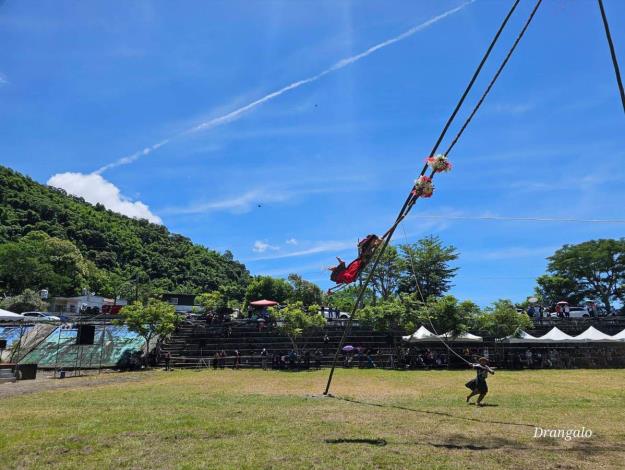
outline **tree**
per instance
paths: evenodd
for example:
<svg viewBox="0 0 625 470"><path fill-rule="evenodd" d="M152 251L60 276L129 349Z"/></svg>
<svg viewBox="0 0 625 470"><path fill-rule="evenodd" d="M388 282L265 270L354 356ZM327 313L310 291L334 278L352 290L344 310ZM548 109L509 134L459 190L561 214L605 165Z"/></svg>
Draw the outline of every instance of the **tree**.
<svg viewBox="0 0 625 470"><path fill-rule="evenodd" d="M542 303L547 306L551 306L560 301L566 301L573 305L580 303L584 297L584 293L579 285L575 280L557 275L550 275L546 274L536 278L537 286L534 292L542 299Z"/></svg>
<svg viewBox="0 0 625 470"><path fill-rule="evenodd" d="M401 256L404 264L404 269L399 284L399 291L405 293L418 292L426 301L431 297L439 297L445 294L452 286L451 281L459 269L450 267L450 263L458 259L458 254L456 248L452 246L444 246L439 237L430 236L411 244L400 245Z"/></svg>
<svg viewBox="0 0 625 470"><path fill-rule="evenodd" d="M327 304L342 311L348 312L352 311L356 302L358 294L360 290L360 286L356 285L350 285L327 296L326 299ZM367 288L363 296L362 305L368 305L375 302L375 293L369 288Z"/></svg>
<svg viewBox="0 0 625 470"><path fill-rule="evenodd" d="M470 301L464 301L459 303L455 297L449 295L444 297L435 299L426 304L417 312L417 316L423 325L433 325L435 330L440 334L451 332L452 335L458 335L467 331L480 311L478 306Z"/></svg>
<svg viewBox="0 0 625 470"><path fill-rule="evenodd" d="M320 305L323 301L323 294L320 288L315 284L309 281L304 280L302 277L296 274L289 274L288 280L292 288L292 292L289 299L291 302L300 301L302 302L304 306L315 305L315 304Z"/></svg>
<svg viewBox="0 0 625 470"><path fill-rule="evenodd" d="M80 289L88 286L89 265L75 245L68 241L52 237L41 231L33 231L16 241L0 245L0 283L9 293L17 293L29 288L36 289L48 288L52 295L72 295L78 293Z"/></svg>
<svg viewBox="0 0 625 470"><path fill-rule="evenodd" d="M326 323L325 318L320 314L318 305L313 305L306 307L300 300L292 303L288 303L281 310L274 307L270 308L270 312L277 320L278 330L287 335L292 344L294 351L298 352L297 339L308 330L315 328L322 328Z"/></svg>
<svg viewBox="0 0 625 470"><path fill-rule="evenodd" d="M549 262L547 269L551 274L568 280L578 286L579 292L584 298L591 300L599 298L609 313L612 309L612 302L618 300L621 288L625 282L625 239L618 240L610 239L593 240L574 245L565 245L548 258Z"/></svg>
<svg viewBox="0 0 625 470"><path fill-rule="evenodd" d="M173 305L156 299L150 299L145 305L138 301L124 307L119 311L120 319L115 321L116 324L121 325L125 324L129 330L137 333L145 339L145 350L146 356L149 351L149 345L154 335L159 335L165 337L172 333L175 329L178 318Z"/></svg>
<svg viewBox="0 0 625 470"><path fill-rule="evenodd" d="M476 326L481 330L487 331L490 334L498 338L512 335L523 329L531 328L534 325L526 313L518 313L513 303L509 300L500 299L491 306L486 308L483 313L476 318Z"/></svg>
<svg viewBox="0 0 625 470"><path fill-rule="evenodd" d="M247 288L245 296L245 305L252 301L264 299L275 301L279 303L283 303L291 297L293 289L289 283L282 279L278 279L267 276L256 276L250 283Z"/></svg>
<svg viewBox="0 0 625 470"><path fill-rule="evenodd" d="M16 313L21 313L29 311L47 311L48 304L41 299L38 293L30 289L26 289L21 294L3 299L0 303L0 308Z"/></svg>
<svg viewBox="0 0 625 470"><path fill-rule="evenodd" d="M203 307L206 312L210 312L214 313L227 306L226 300L222 294L218 291L214 291L210 292L204 293L196 297L196 302Z"/></svg>
<svg viewBox="0 0 625 470"><path fill-rule="evenodd" d="M395 329L399 327L408 329L413 327L413 322L408 323L406 316L408 311L405 304L401 302L398 298L392 298L388 300L378 302L374 305L368 305L356 312L356 317L360 323L367 325L376 331L380 331L387 332Z"/></svg>
<svg viewBox="0 0 625 470"><path fill-rule="evenodd" d="M387 300L396 293L398 288L401 274L404 266L398 254L397 249L393 246L389 245L381 257L372 276L369 284L376 295L383 300ZM362 279L366 279L373 268L374 260L363 270Z"/></svg>

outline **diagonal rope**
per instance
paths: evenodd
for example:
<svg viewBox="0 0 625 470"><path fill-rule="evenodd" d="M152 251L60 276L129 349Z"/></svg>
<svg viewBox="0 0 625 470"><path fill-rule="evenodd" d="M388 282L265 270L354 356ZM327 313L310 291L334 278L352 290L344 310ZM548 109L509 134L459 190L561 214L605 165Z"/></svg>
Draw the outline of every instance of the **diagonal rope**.
<svg viewBox="0 0 625 470"><path fill-rule="evenodd" d="M449 154L479 109L505 67L520 41L524 35L533 19L538 9L542 2L542 0L538 0L535 5L522 29L492 79L481 97L476 104L473 110L447 149L445 155Z"/></svg>
<svg viewBox="0 0 625 470"><path fill-rule="evenodd" d="M613 65L623 107L625 113L625 92L622 81L619 66L616 55L615 50L610 31L607 18L602 0L598 0L600 10L605 31L611 55Z"/></svg>
<svg viewBox="0 0 625 470"><path fill-rule="evenodd" d="M415 264L414 257L411 247L409 247L407 236L404 228L402 225L402 229L405 243L408 247L407 251L409 255L411 263L411 268L416 288L424 305L428 304L424 297L418 281ZM434 326L430 315L428 313L427 318L432 330L436 336L440 341L450 352L463 361L468 365L472 365L472 363L464 358L451 348L443 338L439 334Z"/></svg>
<svg viewBox="0 0 625 470"><path fill-rule="evenodd" d="M384 241L382 246L378 247L376 256L367 277L361 286L356 300L336 350L326 386L324 395L328 395L339 354L352 325L353 319L362 301L367 288L380 261L397 227L408 214L420 195L410 192L404 203L393 225L382 237ZM431 155L435 154L451 123L455 117L462 103L471 89L484 64L513 12L519 2L515 1L497 32L462 96L460 102L456 107L433 148ZM483 94L482 98L470 117L475 113L496 81L519 41L524 34L542 0L538 0L530 16L508 55L489 85L487 92ZM420 177L426 173L428 167L426 162L421 172ZM465 122L461 133L456 136L456 141L469 123Z"/></svg>

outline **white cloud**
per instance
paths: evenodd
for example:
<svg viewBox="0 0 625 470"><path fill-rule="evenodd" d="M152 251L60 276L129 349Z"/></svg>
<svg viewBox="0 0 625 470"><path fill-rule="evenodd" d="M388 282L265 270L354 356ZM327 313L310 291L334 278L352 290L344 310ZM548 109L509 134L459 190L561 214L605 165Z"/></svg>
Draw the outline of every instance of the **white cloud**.
<svg viewBox="0 0 625 470"><path fill-rule="evenodd" d="M54 187L60 188L66 191L70 194L84 198L88 202L94 204L99 203L103 205L108 209L133 218L142 219L146 219L153 223L162 224L162 220L158 216L151 212L147 205L139 201L132 201L120 193L120 189L100 175L94 173L88 174L68 172L53 175L48 181L47 184Z"/></svg>
<svg viewBox="0 0 625 470"><path fill-rule="evenodd" d="M5 75L4 75L0 73L0 87L9 84L9 82Z"/></svg>
<svg viewBox="0 0 625 470"><path fill-rule="evenodd" d="M268 250L272 251L276 251L280 249L279 247L271 245L268 243L264 241L257 240L254 244L252 249L254 252L263 253L267 251Z"/></svg>
<svg viewBox="0 0 625 470"><path fill-rule="evenodd" d="M357 248L357 241L322 241L314 244L307 248L297 251L282 253L256 258L250 261L286 258L306 256L320 253L331 252L339 252L353 247L354 252L354 256L356 256Z"/></svg>
<svg viewBox="0 0 625 470"><path fill-rule="evenodd" d="M288 245L298 245L298 240L294 238L287 239L285 243Z"/></svg>
<svg viewBox="0 0 625 470"><path fill-rule="evenodd" d="M290 199L292 195L290 193L276 190L272 191L261 189L254 189L233 197L206 202L197 203L182 207L172 207L164 209L160 212L179 215L197 214L222 211L229 211L237 214L248 212L254 207L262 207L263 203L284 202Z"/></svg>

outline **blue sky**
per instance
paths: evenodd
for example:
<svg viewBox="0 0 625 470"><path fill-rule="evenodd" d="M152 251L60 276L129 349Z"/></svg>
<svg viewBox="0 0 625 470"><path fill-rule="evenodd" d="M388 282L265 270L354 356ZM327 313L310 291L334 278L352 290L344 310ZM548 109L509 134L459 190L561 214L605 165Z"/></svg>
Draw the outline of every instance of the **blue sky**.
<svg viewBox="0 0 625 470"><path fill-rule="evenodd" d="M354 1L100 2L44 1L35 3L6 0L0 4L0 162L45 183L49 181L120 212L162 221L170 229L217 250L230 250L255 273L285 276L292 271L329 288L325 267L333 263L335 255L352 258L358 237L387 230L433 143L511 2L479 0L402 37L402 33L463 5L462 1ZM454 171L437 178L434 198L420 201L396 237L397 243L434 233L460 250L459 271L452 294L486 304L498 298L524 299L532 290L535 277L545 272L546 257L563 244L623 235L624 224L472 220L479 216L599 219L624 219L625 124L598 9L595 1L546 0L499 82L451 155ZM467 103L473 104L535 3L523 0ZM625 2L605 0L619 59L625 66ZM399 39L362 57L358 55L399 35ZM269 94L311 77L318 77L268 98Z"/></svg>

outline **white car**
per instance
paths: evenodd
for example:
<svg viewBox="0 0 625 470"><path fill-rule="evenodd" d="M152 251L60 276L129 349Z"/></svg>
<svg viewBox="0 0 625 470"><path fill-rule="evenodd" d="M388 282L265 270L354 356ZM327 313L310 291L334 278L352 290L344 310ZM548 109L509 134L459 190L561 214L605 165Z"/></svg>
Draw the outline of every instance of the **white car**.
<svg viewBox="0 0 625 470"><path fill-rule="evenodd" d="M21 314L23 315L27 321L61 321L61 318L57 316L51 315L41 312L25 312Z"/></svg>
<svg viewBox="0 0 625 470"><path fill-rule="evenodd" d="M572 306L574 307L569 307L569 312L568 317L563 313L561 314L563 318L586 318L591 316L589 312L586 307ZM555 312L551 312L547 315L552 318L558 318L558 314Z"/></svg>
<svg viewBox="0 0 625 470"><path fill-rule="evenodd" d="M572 306L574 307L569 307L569 317L572 318L579 318L590 317L590 314L586 307L582 307Z"/></svg>

